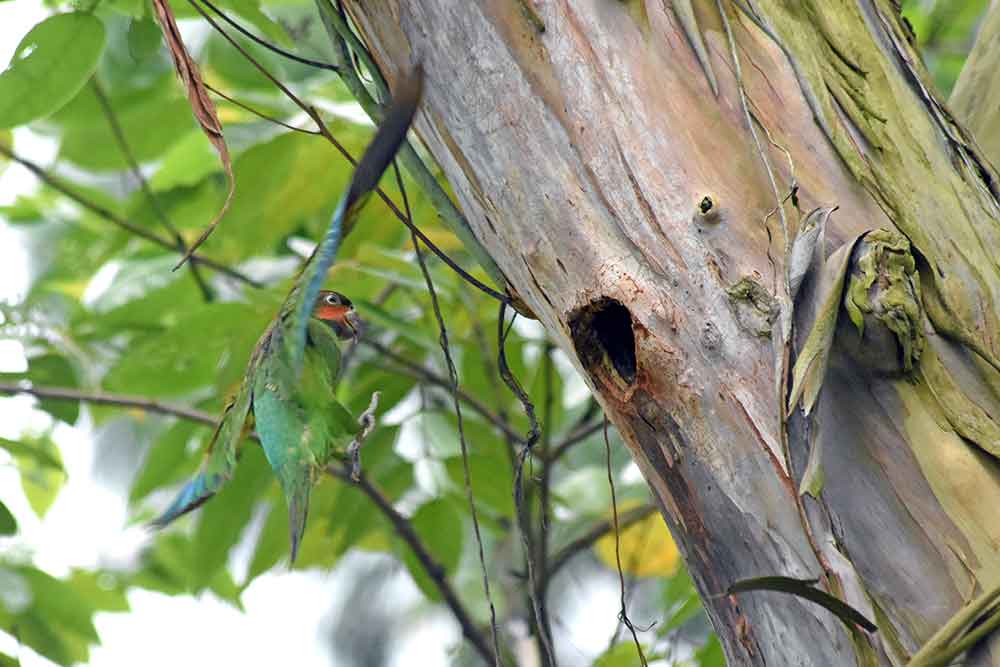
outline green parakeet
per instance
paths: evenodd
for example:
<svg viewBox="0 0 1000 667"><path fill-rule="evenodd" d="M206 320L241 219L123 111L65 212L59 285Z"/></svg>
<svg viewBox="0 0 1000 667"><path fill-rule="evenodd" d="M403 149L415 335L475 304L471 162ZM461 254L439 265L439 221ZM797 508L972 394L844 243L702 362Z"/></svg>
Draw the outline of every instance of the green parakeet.
<svg viewBox="0 0 1000 667"><path fill-rule="evenodd" d="M181 491L165 512L152 523L159 528L210 499L232 475L236 465L238 449L248 431L251 413L264 452L282 487L289 510L292 563L295 559L305 525L311 487L330 461L331 456L350 442L358 428L350 413L333 398L340 362L338 340L357 336L358 323L351 301L337 292L320 290L334 257L344 229L348 228L394 157L407 132L420 100L423 74L418 66L409 77L404 78L375 136L356 169L348 190L338 205L326 235L300 273L274 321L267 327L251 356L241 387L227 408L211 440L201 470Z"/></svg>

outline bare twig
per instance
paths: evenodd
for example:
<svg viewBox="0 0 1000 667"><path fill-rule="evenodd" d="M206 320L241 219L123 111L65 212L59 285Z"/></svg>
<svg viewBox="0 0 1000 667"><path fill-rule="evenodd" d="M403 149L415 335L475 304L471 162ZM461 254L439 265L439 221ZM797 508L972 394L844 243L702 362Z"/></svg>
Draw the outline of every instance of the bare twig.
<svg viewBox="0 0 1000 667"><path fill-rule="evenodd" d="M429 293L433 310L439 331L439 341L447 365L456 418L463 465L464 485L478 551L478 556L481 569L484 591L489 606L495 666L502 664L495 608L491 593L488 572L472 486L468 447L465 435L460 396L457 370L451 355L447 331L434 284L421 250L419 240L411 229L411 238L415 253ZM405 186L398 165L394 160L393 166L397 184L400 190L407 218L412 218Z"/></svg>
<svg viewBox="0 0 1000 667"><path fill-rule="evenodd" d="M502 302L499 309L497 325L498 329L498 368L502 378L512 393L518 398L530 422L530 429L517 456L513 484L513 493L517 518L516 522L524 550L529 583L529 595L542 649L549 666L555 666L555 653L552 645L550 629L544 627L544 617L538 597L539 588L535 565L534 553L524 501L523 486L523 470L525 462L541 435L541 428L535 413L535 408L529 397L512 374L506 357L505 342L510 329L505 327L506 303Z"/></svg>
<svg viewBox="0 0 1000 667"><path fill-rule="evenodd" d="M128 164L133 176L136 180L154 213L167 233L174 238L178 252L183 255L187 253L188 248L182 236L169 219L149 185L130 146L113 107L97 79L92 78L92 87L119 147ZM202 294L204 301L209 302L215 298L204 279L197 264L193 262L190 266L192 276Z"/></svg>
<svg viewBox="0 0 1000 667"><path fill-rule="evenodd" d="M176 251L177 247L173 242L127 220L72 189L40 166L16 154L0 142L0 154L23 166L44 183L107 221L141 238L172 251ZM191 256L190 260L255 288L262 288L263 284L219 262L210 259L196 253Z"/></svg>
<svg viewBox="0 0 1000 667"><path fill-rule="evenodd" d="M539 515L536 547L538 567L538 588L536 592L541 620L541 629L549 633L549 641L552 642L546 592L549 575L549 527L551 516L551 480L553 467L546 463L542 467L539 485ZM552 357L554 345L546 339L543 349L543 371L544 393L542 409L544 426L540 442L542 458L546 459L551 447L551 433L555 395L553 384L554 365Z"/></svg>
<svg viewBox="0 0 1000 667"><path fill-rule="evenodd" d="M0 394L9 395L26 394L45 399L81 402L138 409L143 411L173 416L215 427L218 422L217 418L206 412L183 406L161 402L143 397L99 392L89 392L63 387L28 386L16 383L0 383Z"/></svg>
<svg viewBox="0 0 1000 667"><path fill-rule="evenodd" d="M420 365L409 360L378 341L364 338L359 341L389 360L405 373L415 378L445 389L450 389L451 385L447 379ZM475 412L481 416L505 435L515 441L520 441L520 436L503 417L494 412L483 402L459 388L459 397Z"/></svg>
<svg viewBox="0 0 1000 667"><path fill-rule="evenodd" d="M255 35L228 16L213 4L207 0L201 0L208 8L221 18L234 29L245 37L265 48L277 54L296 62L322 69L339 72L340 68L336 65L303 57L290 52Z"/></svg>
<svg viewBox="0 0 1000 667"><path fill-rule="evenodd" d="M462 629L463 634L484 661L491 665L494 657L488 641L479 631L470 615L447 580L445 569L432 555L412 526L409 520L398 512L389 500L365 475L361 474L356 482L352 482L349 468L332 465L327 470L332 476L357 485L392 524L396 532L410 548L431 580Z"/></svg>
<svg viewBox="0 0 1000 667"><path fill-rule="evenodd" d="M595 544L598 540L614 530L614 517L596 524L585 533L567 544L552 556L548 572L550 582L561 569L574 557ZM623 530L635 524L654 513L657 509L652 505L645 505L623 512L618 518L619 528Z"/></svg>
<svg viewBox="0 0 1000 667"><path fill-rule="evenodd" d="M620 551L620 528L612 467L612 462L610 442L608 435L608 421L606 416L603 423L603 430L606 453L607 475L611 492L613 527L615 535L615 554L620 586L620 606L619 618L629 629L634 641L642 667L649 667L637 635L635 627L627 615L626 591Z"/></svg>
<svg viewBox="0 0 1000 667"><path fill-rule="evenodd" d="M246 104L239 101L215 88L206 82L205 84L206 89L218 96L260 118L290 130L297 132L315 136L320 136L323 134L317 130L311 130L303 128L299 128L268 115Z"/></svg>
<svg viewBox="0 0 1000 667"><path fill-rule="evenodd" d="M571 448L575 445L585 440L601 430L603 425L603 419L601 421L581 427L571 433L560 443L552 448L551 452L546 455L546 463L553 463L557 461Z"/></svg>

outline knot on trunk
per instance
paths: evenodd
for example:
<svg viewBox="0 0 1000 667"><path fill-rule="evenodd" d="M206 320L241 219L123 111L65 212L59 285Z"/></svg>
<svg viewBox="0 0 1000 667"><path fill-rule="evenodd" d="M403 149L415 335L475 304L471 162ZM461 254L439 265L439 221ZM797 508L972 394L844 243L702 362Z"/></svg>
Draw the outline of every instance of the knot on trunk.
<svg viewBox="0 0 1000 667"><path fill-rule="evenodd" d="M853 326L847 326L840 339L846 351L857 361L874 371L892 374L911 371L915 363L919 360L925 344L919 278L916 269L916 263L907 238L896 231L881 229L866 234L855 249L842 303Z"/></svg>

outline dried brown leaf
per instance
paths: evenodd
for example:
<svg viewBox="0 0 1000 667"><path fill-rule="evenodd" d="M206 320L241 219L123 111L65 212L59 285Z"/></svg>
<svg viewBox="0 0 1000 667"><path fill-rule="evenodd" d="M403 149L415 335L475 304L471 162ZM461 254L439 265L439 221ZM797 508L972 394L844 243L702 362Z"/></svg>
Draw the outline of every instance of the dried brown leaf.
<svg viewBox="0 0 1000 667"><path fill-rule="evenodd" d="M235 183L230 156L224 139L222 127L217 115L216 110L196 64L185 47L171 9L166 0L152 0L156 16L171 54L178 76L185 87L193 114L207 137L218 153L227 177L228 191L223 207L198 238L186 251L184 255L174 268L178 268L183 265L214 230L228 209L235 191Z"/></svg>

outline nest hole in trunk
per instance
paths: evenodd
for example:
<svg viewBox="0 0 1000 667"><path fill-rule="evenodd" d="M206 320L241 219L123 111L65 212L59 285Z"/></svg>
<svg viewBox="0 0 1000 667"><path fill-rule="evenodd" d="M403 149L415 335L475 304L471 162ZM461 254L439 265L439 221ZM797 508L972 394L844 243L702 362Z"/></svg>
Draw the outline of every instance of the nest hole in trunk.
<svg viewBox="0 0 1000 667"><path fill-rule="evenodd" d="M601 297L573 311L568 319L570 331L576 353L587 371L595 379L611 380L617 384L631 385L635 382L637 371L635 340L631 313L620 301L607 297Z"/></svg>

